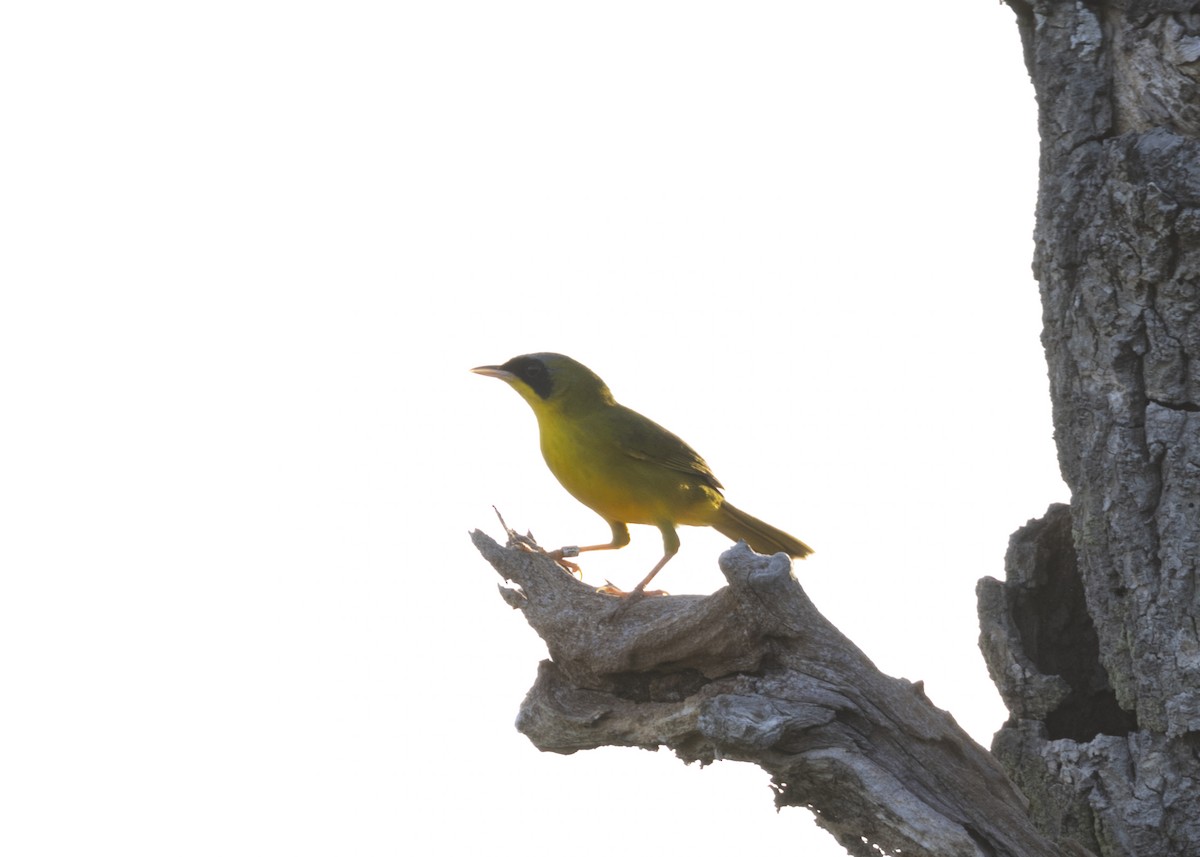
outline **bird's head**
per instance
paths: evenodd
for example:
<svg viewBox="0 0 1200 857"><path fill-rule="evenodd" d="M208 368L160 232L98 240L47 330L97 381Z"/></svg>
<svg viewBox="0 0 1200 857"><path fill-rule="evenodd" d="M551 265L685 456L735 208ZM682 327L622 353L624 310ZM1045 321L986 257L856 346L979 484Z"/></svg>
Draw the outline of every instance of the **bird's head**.
<svg viewBox="0 0 1200 857"><path fill-rule="evenodd" d="M539 413L551 407L560 407L570 404L612 404L612 396L604 382L586 366L564 355L546 352L516 356L502 365L475 367L471 372L501 379L512 387Z"/></svg>

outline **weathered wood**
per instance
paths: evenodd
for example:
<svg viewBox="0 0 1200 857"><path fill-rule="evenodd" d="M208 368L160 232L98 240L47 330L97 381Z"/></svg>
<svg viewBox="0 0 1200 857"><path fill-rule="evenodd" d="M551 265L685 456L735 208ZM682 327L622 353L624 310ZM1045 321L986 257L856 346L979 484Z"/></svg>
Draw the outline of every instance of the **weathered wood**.
<svg viewBox="0 0 1200 857"><path fill-rule="evenodd" d="M1052 835L1071 835L1102 855L1200 855L1200 600L1197 594L1200 529L1200 16L1193 0L1130 0L1102 3L1013 0L1038 101L1042 152L1034 263L1043 301L1045 345L1061 471L1072 492L1070 509L1056 508L1012 537L1005 583L982 582L979 590L984 654L1013 718L997 735L994 750L1030 798L1039 825Z"/></svg>
<svg viewBox="0 0 1200 857"><path fill-rule="evenodd" d="M539 749L565 753L607 745L671 748L684 762L730 759L756 763L771 774L778 804L811 807L820 823L852 854L900 853L936 857L1029 857L1065 853L1032 826L1022 797L993 758L925 697L919 684L888 677L816 610L799 585L785 556L761 557L740 544L721 555L720 566L729 584L712 595L648 598L631 605L581 584L544 555L502 546L477 531L472 540L505 580L518 584L500 590L545 641L550 654L521 707L517 726Z"/></svg>

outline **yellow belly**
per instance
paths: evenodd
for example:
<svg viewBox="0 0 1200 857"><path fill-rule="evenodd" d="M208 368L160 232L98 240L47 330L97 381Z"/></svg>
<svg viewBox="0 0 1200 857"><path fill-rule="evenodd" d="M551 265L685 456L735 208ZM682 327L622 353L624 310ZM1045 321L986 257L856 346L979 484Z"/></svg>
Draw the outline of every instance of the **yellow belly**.
<svg viewBox="0 0 1200 857"><path fill-rule="evenodd" d="M541 448L548 467L570 494L610 522L659 525L664 524L707 525L724 499L701 479L654 462L629 455L604 437L604 431L585 423L549 425L541 425Z"/></svg>

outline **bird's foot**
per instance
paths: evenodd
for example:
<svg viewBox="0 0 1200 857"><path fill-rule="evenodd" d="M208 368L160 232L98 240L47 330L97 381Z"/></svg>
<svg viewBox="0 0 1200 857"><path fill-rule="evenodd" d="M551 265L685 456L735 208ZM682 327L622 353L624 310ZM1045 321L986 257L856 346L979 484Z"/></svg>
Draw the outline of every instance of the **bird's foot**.
<svg viewBox="0 0 1200 857"><path fill-rule="evenodd" d="M572 548L562 548L548 552L534 541L531 535L514 537L510 535L509 546L533 553L539 553L549 557L561 568L568 573L579 576L582 580L582 571L580 566L564 558L564 554L568 556L578 556L578 551ZM576 553L570 553L573 549Z"/></svg>
<svg viewBox="0 0 1200 857"><path fill-rule="evenodd" d="M577 574L582 580L582 571L579 565L568 560L564 557L576 557L580 554L578 548L574 546L565 546L554 551L546 552L558 565L573 574Z"/></svg>
<svg viewBox="0 0 1200 857"><path fill-rule="evenodd" d="M537 543L531 532L520 534L507 525L498 510L493 506L499 520L506 533L507 539L507 546L533 553L539 553L550 557L561 567L569 573L576 574L582 578L582 571L578 565L563 558L567 556L578 556L579 552L578 547L564 547L554 551L547 551Z"/></svg>
<svg viewBox="0 0 1200 857"><path fill-rule="evenodd" d="M664 590L645 590L634 588L636 589L628 593L606 580L606 585L597 589L597 593L608 595L623 599L629 604L635 603L645 597L663 597L670 594Z"/></svg>

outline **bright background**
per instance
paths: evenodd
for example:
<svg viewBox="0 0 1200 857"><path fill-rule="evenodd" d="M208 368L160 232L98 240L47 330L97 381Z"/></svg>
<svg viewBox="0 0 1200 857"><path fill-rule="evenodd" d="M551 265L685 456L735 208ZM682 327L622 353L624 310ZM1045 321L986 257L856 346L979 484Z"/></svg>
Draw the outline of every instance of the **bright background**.
<svg viewBox="0 0 1200 857"><path fill-rule="evenodd" d="M499 579L468 542L471 528L502 536L490 506L549 546L604 540L608 528L555 484L539 458L532 413L509 388L466 370L532 350L563 350L597 370L621 400L679 433L706 457L736 504L810 542L818 552L796 570L813 601L887 673L915 680L985 746L1006 716L976 648L975 580L1000 574L1008 533L1067 495L1057 475L1030 253L1036 174L1035 110L1011 10L994 2L803 4L788 2L14 3L0 27L2 302L0 306L0 688L0 851L6 854L341 855L489 852L506 842L531 854L712 853L727 848L820 856L844 853L800 809L775 813L765 772L735 763L686 768L668 753L610 749L563 757L538 753L511 725L545 647L495 592ZM710 592L722 584L715 560L729 543L713 531L690 529L658 583L675 592ZM587 580L633 586L660 554L658 533L637 526L628 550L584 559Z"/></svg>

